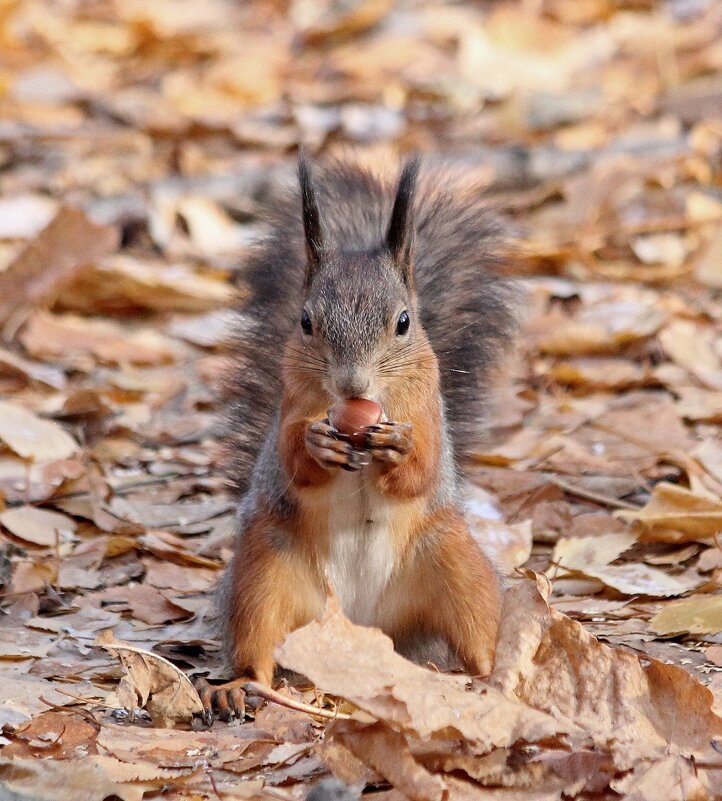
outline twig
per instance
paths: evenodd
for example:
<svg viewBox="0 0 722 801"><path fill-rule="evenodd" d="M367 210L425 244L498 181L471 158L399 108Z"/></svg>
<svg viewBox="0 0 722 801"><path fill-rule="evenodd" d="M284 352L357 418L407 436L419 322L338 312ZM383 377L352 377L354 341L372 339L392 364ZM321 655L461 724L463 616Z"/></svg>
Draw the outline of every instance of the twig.
<svg viewBox="0 0 722 801"><path fill-rule="evenodd" d="M554 477L551 482L566 492L573 495L595 501L607 506L637 511L640 507L625 501L608 496L568 483L561 479Z"/></svg>
<svg viewBox="0 0 722 801"><path fill-rule="evenodd" d="M292 710L307 713L314 716L334 720L348 720L352 718L350 714L318 708L305 703L288 698L267 686L256 682L248 682L243 685L243 688L247 694L261 697L269 701Z"/></svg>

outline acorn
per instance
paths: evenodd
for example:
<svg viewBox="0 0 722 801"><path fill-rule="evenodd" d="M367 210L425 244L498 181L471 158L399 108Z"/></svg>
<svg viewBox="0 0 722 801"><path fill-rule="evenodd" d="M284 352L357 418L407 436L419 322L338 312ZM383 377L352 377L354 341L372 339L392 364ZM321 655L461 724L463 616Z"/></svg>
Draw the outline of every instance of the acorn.
<svg viewBox="0 0 722 801"><path fill-rule="evenodd" d="M363 448L365 444L365 435L364 428L377 423L381 420L383 413L382 407L376 402L362 398L354 398L336 404L327 411L330 424L340 433L340 438L348 442L356 448Z"/></svg>

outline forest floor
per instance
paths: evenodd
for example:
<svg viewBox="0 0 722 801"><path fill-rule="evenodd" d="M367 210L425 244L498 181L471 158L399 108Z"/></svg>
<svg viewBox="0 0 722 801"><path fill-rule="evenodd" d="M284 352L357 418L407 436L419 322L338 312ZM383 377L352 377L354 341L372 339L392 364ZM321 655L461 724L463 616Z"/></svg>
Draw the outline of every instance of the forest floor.
<svg viewBox="0 0 722 801"><path fill-rule="evenodd" d="M722 232L722 5L711 0L548 0L447 5L386 0L235 2L228 0L24 0L0 6L0 797L85 801L151 799L299 799L329 774L384 800L620 798L656 801L722 797L722 544ZM243 292L243 253L264 230L259 211L292 176L299 143L316 153L352 146L375 158L415 150L460 164L485 185L489 202L510 216L520 241L509 267L527 292L525 329L485 445L476 447L469 490L469 518L510 577L496 667L488 682L432 672L401 660L381 633L350 625L332 604L323 620L293 634L279 650L279 664L312 680L285 686L246 723L191 724L199 699L184 674L224 677L208 612L214 584L231 552L233 511L219 468L218 391L234 280Z"/></svg>

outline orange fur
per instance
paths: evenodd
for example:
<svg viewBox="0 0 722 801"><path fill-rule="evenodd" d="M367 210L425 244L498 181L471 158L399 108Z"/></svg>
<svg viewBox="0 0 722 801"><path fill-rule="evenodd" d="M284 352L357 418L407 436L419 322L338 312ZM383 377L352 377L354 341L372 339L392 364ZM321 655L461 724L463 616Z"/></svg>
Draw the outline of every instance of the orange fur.
<svg viewBox="0 0 722 801"><path fill-rule="evenodd" d="M231 566L232 591L229 626L232 641L231 656L235 675L249 673L262 683L271 684L274 668L273 650L286 634L310 621L323 610L324 602L323 584L315 567L294 543L280 545L281 538L273 536L279 531L280 522L267 514L257 516L245 531Z"/></svg>
<svg viewBox="0 0 722 801"><path fill-rule="evenodd" d="M473 539L462 517L454 508L446 508L426 518L393 583L389 586L381 604L382 614L380 625L396 642L407 641L420 633L440 636L447 640L470 671L476 675L487 675L491 671L501 608L501 587L495 568Z"/></svg>
<svg viewBox="0 0 722 801"><path fill-rule="evenodd" d="M331 474L315 461L308 452L305 445L305 434L307 426L312 421L307 418L291 418L284 420L281 429L279 447L279 456L294 485L299 488L314 487L324 484L331 480Z"/></svg>
<svg viewBox="0 0 722 801"><path fill-rule="evenodd" d="M393 562L376 606L375 622L398 643L423 633L445 638L472 673L482 675L491 670L501 603L501 590L494 567L473 540L459 511L452 506L432 509L431 501L439 484L442 443L442 415L437 361L423 334L416 358L415 381L392 381L382 388L381 401L388 420L412 424L412 450L398 463L374 461L363 473L384 503L384 525L390 539L389 557ZM274 670L273 651L284 635L322 613L327 583L324 568L333 550L335 533L328 528L332 511L349 502L346 486L337 480L340 468L326 469L311 457L306 446L307 425L324 418L331 400L318 381L296 370L292 358L284 360L279 455L289 480L289 492L297 507L284 520L267 513L257 513L240 538L231 570L230 633L235 674L248 673L269 684ZM382 512L370 509L372 517Z"/></svg>

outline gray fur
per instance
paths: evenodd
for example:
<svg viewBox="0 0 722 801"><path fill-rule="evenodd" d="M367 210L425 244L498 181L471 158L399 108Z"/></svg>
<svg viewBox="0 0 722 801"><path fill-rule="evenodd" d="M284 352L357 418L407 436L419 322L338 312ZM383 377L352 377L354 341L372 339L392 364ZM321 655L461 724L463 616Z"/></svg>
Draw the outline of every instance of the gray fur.
<svg viewBox="0 0 722 801"><path fill-rule="evenodd" d="M243 304L244 317L252 322L239 326L228 389L232 404L230 416L229 480L241 495L250 488L252 470L265 439L264 453L275 446L278 427L272 426L281 394L281 361L284 345L298 324L305 304L322 335L308 345L310 357L326 359L337 382L347 382L349 396L364 382L363 372L379 353L376 349L399 307L410 308L413 325L422 324L440 364L442 393L450 440L446 453L445 486L453 486L453 456L463 454L481 437L490 376L517 328L513 286L497 274L503 255L503 228L483 204L481 192L459 191L464 179L447 169L420 170L413 206L413 257L416 296L404 283L385 245L396 184L349 162L332 162L315 169L314 188L323 227L325 257L307 291L303 291L307 254L298 192L289 195L272 214L270 236L253 251L242 274L250 290ZM271 484L278 489L273 505L286 503L283 476L274 475ZM255 473L278 472L277 459L260 458ZM326 352L314 352L321 339ZM252 481L258 487L267 482Z"/></svg>

